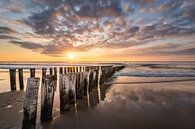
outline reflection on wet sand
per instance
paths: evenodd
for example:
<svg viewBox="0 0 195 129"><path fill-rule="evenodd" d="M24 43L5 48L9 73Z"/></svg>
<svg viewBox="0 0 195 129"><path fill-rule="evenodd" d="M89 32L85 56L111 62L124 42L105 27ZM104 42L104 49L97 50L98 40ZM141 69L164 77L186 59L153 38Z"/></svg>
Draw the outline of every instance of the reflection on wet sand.
<svg viewBox="0 0 195 129"><path fill-rule="evenodd" d="M71 106L71 111L80 110L86 110L93 109L101 102L99 101L104 101L104 100L106 97L106 93L108 90L108 88L112 85L102 85L101 88L98 84L98 87L94 89L92 89L92 91L87 93L87 95L83 96L82 99L77 99L77 100L76 104L69 105Z"/></svg>
<svg viewBox="0 0 195 129"><path fill-rule="evenodd" d="M194 129L195 127L194 118L195 120L195 92L194 81L187 82L182 82L146 84L136 84L128 85L124 84L108 86L106 85L100 87L100 89L94 89L89 95L89 100L86 96L81 100L79 100L77 106L77 110L69 112L64 113L54 121L46 125L43 125L43 129L57 129L64 128L71 129L69 128L82 129L131 129L129 128L136 129ZM120 79L115 81L121 81Z"/></svg>

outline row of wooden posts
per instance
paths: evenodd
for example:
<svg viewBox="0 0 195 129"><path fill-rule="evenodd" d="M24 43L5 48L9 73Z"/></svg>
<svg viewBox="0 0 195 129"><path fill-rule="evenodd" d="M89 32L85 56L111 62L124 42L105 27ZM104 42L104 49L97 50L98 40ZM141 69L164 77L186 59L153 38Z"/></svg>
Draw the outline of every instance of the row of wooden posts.
<svg viewBox="0 0 195 129"><path fill-rule="evenodd" d="M66 111L71 109L71 104L77 103L77 100L83 98L83 96L87 96L92 89L98 87L98 85L101 85L110 77L117 71L118 71L125 67L122 64L117 66L88 66L66 67L59 67L59 81L60 103L60 112ZM35 129L36 123L37 111L37 107L38 93L40 82L40 78L35 77L35 68L30 68L30 77L27 81L26 92L24 102L24 115L23 120L22 129ZM41 94L41 121L47 121L52 120L52 114L54 99L54 95L56 90L57 84L57 67L49 68L50 74L47 74L47 68L42 68ZM16 90L16 69L10 69L10 78L11 90ZM20 89L23 90L24 86L23 79L23 69L18 69Z"/></svg>

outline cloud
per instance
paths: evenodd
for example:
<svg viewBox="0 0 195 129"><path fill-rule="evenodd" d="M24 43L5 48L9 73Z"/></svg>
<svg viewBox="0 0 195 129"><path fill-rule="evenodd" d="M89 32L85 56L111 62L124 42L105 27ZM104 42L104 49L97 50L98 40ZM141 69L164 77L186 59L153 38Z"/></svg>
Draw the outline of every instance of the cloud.
<svg viewBox="0 0 195 129"><path fill-rule="evenodd" d="M0 26L0 39L4 40L4 39L8 40L6 39L14 39L12 40L20 39L18 37L14 36L16 33L16 31L12 30L12 29L5 26Z"/></svg>
<svg viewBox="0 0 195 129"><path fill-rule="evenodd" d="M11 34L16 32L10 28L9 28L5 26L0 26L0 34Z"/></svg>
<svg viewBox="0 0 195 129"><path fill-rule="evenodd" d="M162 55L160 56L165 55L195 55L195 47L194 43L183 44L171 43L164 43L162 44L161 44L149 47L138 49L136 50L134 54L143 55Z"/></svg>
<svg viewBox="0 0 195 129"><path fill-rule="evenodd" d="M15 40L19 39L19 38L11 36L5 35L0 35L0 39L10 39L8 40L12 39Z"/></svg>
<svg viewBox="0 0 195 129"><path fill-rule="evenodd" d="M16 45L18 45L24 48L30 49L34 51L36 51L44 48L44 46L40 44L31 42L27 42L17 41L12 40L14 41L9 41L12 43Z"/></svg>
<svg viewBox="0 0 195 129"><path fill-rule="evenodd" d="M159 0L65 0L25 0L14 1L12 0L7 1L5 0L1 0L0 5L2 14L0 22L4 26L0 26L0 39L8 39L12 40L11 43L33 51L37 51L43 54L59 56L66 51L88 51L94 48L107 48L116 49L136 47L164 39L176 39L179 37L195 36L194 11L195 2L192 0L182 1L184 0L167 0L163 1ZM179 53L193 53L192 50L186 50ZM174 47L166 51L171 51Z"/></svg>
<svg viewBox="0 0 195 129"><path fill-rule="evenodd" d="M13 40L9 42L16 45L17 45L23 48L29 49L34 51L39 52L42 54L53 56L55 57L63 55L68 52L80 52L90 50L90 47L92 46L73 46L72 44L66 43L59 44L55 43L51 42L53 43L42 44L31 42L27 42L21 41Z"/></svg>

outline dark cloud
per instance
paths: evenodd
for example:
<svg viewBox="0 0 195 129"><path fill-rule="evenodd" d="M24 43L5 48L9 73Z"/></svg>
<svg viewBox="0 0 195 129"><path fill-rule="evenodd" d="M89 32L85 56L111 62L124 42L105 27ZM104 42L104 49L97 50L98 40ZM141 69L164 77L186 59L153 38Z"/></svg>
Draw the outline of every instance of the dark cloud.
<svg viewBox="0 0 195 129"><path fill-rule="evenodd" d="M146 48L139 50L137 50L137 54L138 53L141 55L162 55L160 56L165 55L195 55L195 45L189 45L191 46L177 44L171 43L166 43L164 44L158 45Z"/></svg>
<svg viewBox="0 0 195 129"><path fill-rule="evenodd" d="M44 47L43 45L31 42L26 42L16 41L12 40L14 41L9 41L12 43L16 45L18 45L24 48L31 49L35 51L41 49L45 48Z"/></svg>
<svg viewBox="0 0 195 129"><path fill-rule="evenodd" d="M0 26L0 34L8 34L15 33L15 31L10 28L9 28L5 26Z"/></svg>
<svg viewBox="0 0 195 129"><path fill-rule="evenodd" d="M0 35L0 39L6 39L10 40L10 39L14 40L18 40L19 38L12 36L4 35Z"/></svg>
<svg viewBox="0 0 195 129"><path fill-rule="evenodd" d="M17 32L12 29L5 26L0 26L0 39L14 39L12 40L20 39L15 36L12 35L17 34L15 33Z"/></svg>
<svg viewBox="0 0 195 129"><path fill-rule="evenodd" d="M72 52L76 51L77 52L86 51L92 48L91 47L90 45L86 46L73 46L72 44L66 43L56 44L58 43L49 43L42 45L44 44L40 44L32 42L26 42L13 40L11 41L10 42L10 43L20 46L23 48L29 49L35 51L40 52L42 54L53 56L55 57L60 56L62 55L60 54L63 54L67 52Z"/></svg>

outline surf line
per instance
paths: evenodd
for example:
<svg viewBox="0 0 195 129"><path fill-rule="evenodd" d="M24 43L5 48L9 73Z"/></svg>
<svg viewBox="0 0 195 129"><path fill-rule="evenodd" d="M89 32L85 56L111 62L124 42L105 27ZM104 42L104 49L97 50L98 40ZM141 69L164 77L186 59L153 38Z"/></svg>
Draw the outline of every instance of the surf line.
<svg viewBox="0 0 195 129"><path fill-rule="evenodd" d="M138 84L151 83L162 83L175 82L180 82L191 81L195 81L195 77L194 79L187 79L183 80L185 79L177 80L172 80L158 81L151 81L137 82L118 82L108 83L103 84L105 85L118 84Z"/></svg>

